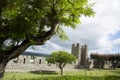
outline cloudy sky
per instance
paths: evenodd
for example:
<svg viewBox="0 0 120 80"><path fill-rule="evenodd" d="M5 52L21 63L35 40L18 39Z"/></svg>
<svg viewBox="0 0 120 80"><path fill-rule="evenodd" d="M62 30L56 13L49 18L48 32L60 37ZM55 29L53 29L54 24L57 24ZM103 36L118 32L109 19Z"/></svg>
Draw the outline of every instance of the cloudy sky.
<svg viewBox="0 0 120 80"><path fill-rule="evenodd" d="M43 53L49 53L53 51L60 50L65 50L70 52L71 50L71 45L74 43L87 44L88 46L88 51L89 53L94 52L111 53L115 53L120 52L120 0L90 0L95 3L96 3L94 7L93 8L96 13L94 17L82 17L81 19L82 23L77 25L77 28L74 30L70 28L65 28L65 31L68 36L69 36L69 40L62 42L64 41L59 41L61 40L57 37L54 37L44 45L42 46L37 46L31 47L26 51L33 51Z"/></svg>

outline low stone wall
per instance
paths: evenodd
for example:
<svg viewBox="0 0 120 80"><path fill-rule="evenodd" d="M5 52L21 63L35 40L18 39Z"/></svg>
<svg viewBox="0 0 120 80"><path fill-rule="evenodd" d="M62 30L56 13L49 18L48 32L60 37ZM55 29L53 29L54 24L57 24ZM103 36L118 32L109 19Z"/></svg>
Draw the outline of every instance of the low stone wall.
<svg viewBox="0 0 120 80"><path fill-rule="evenodd" d="M31 56L20 56L18 61L18 59L14 59L9 62L6 67L6 71L33 71L38 70L53 69L58 69L58 67L57 66L52 64L48 64L46 60L45 59L47 58L43 57L36 57L34 61L32 59L31 61ZM65 66L65 69L74 69L75 64L73 63L74 64L69 64Z"/></svg>

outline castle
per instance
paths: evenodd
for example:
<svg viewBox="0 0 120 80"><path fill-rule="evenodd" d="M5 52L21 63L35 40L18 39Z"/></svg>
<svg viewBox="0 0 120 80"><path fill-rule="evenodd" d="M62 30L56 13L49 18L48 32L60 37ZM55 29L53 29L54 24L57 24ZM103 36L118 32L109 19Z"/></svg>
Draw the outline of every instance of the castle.
<svg viewBox="0 0 120 80"><path fill-rule="evenodd" d="M18 58L11 60L8 64L6 68L6 70L10 71L14 71L18 70L17 71L21 70L26 71L30 71L44 69L57 69L58 67L56 65L48 64L46 60L45 59L49 56L41 55L43 56L39 55L41 56L37 55L38 56L32 55L20 55ZM74 44L72 44L71 52L75 57L76 55L77 59L75 63L70 64L66 65L66 67L64 68L69 69L80 68L84 68L88 66L88 56L87 49L87 45L81 45L78 43Z"/></svg>
<svg viewBox="0 0 120 80"><path fill-rule="evenodd" d="M88 56L87 49L87 45L81 45L78 43L74 44L72 44L72 46L71 53L78 58L77 59L77 60L75 68L80 68L83 67L81 68L85 67L83 68L87 67L88 63Z"/></svg>

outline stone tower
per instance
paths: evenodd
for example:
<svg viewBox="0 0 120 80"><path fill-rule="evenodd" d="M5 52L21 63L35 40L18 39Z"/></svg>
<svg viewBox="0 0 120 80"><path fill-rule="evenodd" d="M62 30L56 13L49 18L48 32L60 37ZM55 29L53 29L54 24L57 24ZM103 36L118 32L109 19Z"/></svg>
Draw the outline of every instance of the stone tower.
<svg viewBox="0 0 120 80"><path fill-rule="evenodd" d="M87 45L82 45L81 50L81 65L83 65L87 66L87 56L88 58L87 49Z"/></svg>
<svg viewBox="0 0 120 80"><path fill-rule="evenodd" d="M88 58L87 49L87 45L81 45L78 43L74 44L72 44L72 48L71 52L73 55L77 57L76 66L76 68L80 68L81 66L86 67L87 65L87 56Z"/></svg>
<svg viewBox="0 0 120 80"><path fill-rule="evenodd" d="M81 53L80 48L80 44L78 43L76 44L72 44L72 51L71 49L72 54L78 58L80 58L80 53L81 55L80 51Z"/></svg>

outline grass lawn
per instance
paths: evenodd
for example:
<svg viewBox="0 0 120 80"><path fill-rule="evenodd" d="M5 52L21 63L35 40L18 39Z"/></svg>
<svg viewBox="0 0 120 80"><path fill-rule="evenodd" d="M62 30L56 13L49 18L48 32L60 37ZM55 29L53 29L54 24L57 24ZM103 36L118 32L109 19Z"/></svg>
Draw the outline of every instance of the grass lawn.
<svg viewBox="0 0 120 80"><path fill-rule="evenodd" d="M60 76L60 72L57 70L58 71L53 71L49 70L51 71L45 70L39 71L23 72L6 72L4 77L3 80L77 80L77 79L80 80L98 80L98 79L92 79L95 78L100 78L102 79L99 79L100 80L116 80L120 80L120 69L112 70L95 70L97 69L93 70L89 70L91 71L85 70L77 70L73 69L75 70L64 70L64 76ZM87 78L86 79L81 78L83 79L79 78L81 77ZM68 78L72 77L72 79L70 79ZM89 79L87 79L88 76ZM103 79L102 78L101 77L105 78ZM78 78L76 78L77 76ZM75 77L76 79L74 79ZM110 78L107 78L108 77Z"/></svg>

